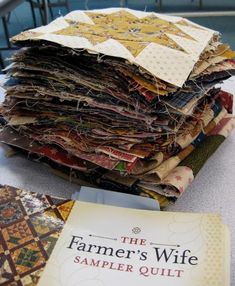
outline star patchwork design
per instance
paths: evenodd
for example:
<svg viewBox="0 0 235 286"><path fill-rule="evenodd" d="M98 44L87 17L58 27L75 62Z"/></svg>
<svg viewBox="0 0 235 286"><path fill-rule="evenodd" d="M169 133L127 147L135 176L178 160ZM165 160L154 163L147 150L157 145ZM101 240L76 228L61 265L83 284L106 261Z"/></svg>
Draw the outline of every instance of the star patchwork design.
<svg viewBox="0 0 235 286"><path fill-rule="evenodd" d="M174 17L152 13L136 11L129 9L115 9L105 9L97 11L74 11L68 14L64 17L60 17L48 25L24 32L16 36L12 39L13 43L29 40L30 41L37 41L41 40L55 43L68 48L91 51L93 54L122 58L139 67L161 81L181 87L192 71L195 64L215 34L215 31L202 27L179 17Z"/></svg>
<svg viewBox="0 0 235 286"><path fill-rule="evenodd" d="M94 24L86 23L73 23L69 27L54 33L59 35L74 36L78 36L86 38L94 45L102 43L110 39L116 40L132 53L132 55L136 57L145 47L151 43L157 43L177 50L184 51L177 43L167 36L168 33L189 39L193 39L181 30L175 25L165 20L154 17L137 18L134 14L132 14L127 11L119 11L111 14L85 12ZM129 21L124 24L123 18L125 18ZM71 23L69 19L67 21Z"/></svg>

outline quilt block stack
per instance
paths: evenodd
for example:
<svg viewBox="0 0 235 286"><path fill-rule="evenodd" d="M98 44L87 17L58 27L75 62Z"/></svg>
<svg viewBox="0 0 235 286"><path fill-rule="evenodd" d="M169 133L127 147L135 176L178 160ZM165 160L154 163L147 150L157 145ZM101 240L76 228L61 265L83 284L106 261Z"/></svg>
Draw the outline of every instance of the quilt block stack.
<svg viewBox="0 0 235 286"><path fill-rule="evenodd" d="M183 18L126 9L113 8L101 10L83 11L74 11L65 16L57 19L48 25L24 32L14 37L11 42L23 48L13 56L13 63L7 68L9 79L6 85L6 98L1 108L2 120L5 124L0 134L1 141L25 151L32 156L36 156L47 162L54 168L70 176L71 180L78 179L103 188L152 197L158 200L163 207L176 200L193 180L205 162L225 139L235 125L232 115L232 95L217 88L216 84L230 77L235 72L235 54L227 44L221 43L219 33L193 23Z"/></svg>

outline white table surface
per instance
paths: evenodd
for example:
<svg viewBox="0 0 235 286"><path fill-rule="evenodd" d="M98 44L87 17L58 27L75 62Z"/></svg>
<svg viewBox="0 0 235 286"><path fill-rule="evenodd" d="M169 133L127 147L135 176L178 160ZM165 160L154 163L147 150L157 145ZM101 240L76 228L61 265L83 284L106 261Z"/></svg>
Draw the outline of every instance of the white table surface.
<svg viewBox="0 0 235 286"><path fill-rule="evenodd" d="M223 220L229 227L231 232L232 261L231 266L231 285L235 285L235 195L235 130L232 133L212 156L206 163L192 184L176 203L168 208L169 211L213 213L221 213ZM79 190L79 186L64 180L48 172L47 167L40 163L31 162L24 157L19 155L8 158L4 157L4 151L5 147L0 146L0 184L6 184L31 191L69 198L74 192ZM223 85L223 90L231 92L235 89L235 77L226 81ZM0 87L0 103L3 98L3 91ZM0 75L0 86L4 78Z"/></svg>

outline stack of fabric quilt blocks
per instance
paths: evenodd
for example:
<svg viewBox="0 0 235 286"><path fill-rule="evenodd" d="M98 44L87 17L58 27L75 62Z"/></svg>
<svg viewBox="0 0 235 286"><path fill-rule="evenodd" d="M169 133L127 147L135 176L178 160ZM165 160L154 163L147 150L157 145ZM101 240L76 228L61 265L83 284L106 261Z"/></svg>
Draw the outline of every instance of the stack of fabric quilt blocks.
<svg viewBox="0 0 235 286"><path fill-rule="evenodd" d="M0 111L5 124L0 133L0 140L48 163L60 173L67 174L71 180L79 180L102 188L131 193L156 198L163 208L178 198L193 180L205 162L225 139L235 125L232 115L232 95L222 91L216 85L231 76L235 71L235 54L227 44L221 43L219 33L193 23L184 18L117 8L103 10L75 11L57 19L48 25L24 32L14 37L11 41L22 48L13 57L13 63L7 68L9 79L6 85L6 97Z"/></svg>

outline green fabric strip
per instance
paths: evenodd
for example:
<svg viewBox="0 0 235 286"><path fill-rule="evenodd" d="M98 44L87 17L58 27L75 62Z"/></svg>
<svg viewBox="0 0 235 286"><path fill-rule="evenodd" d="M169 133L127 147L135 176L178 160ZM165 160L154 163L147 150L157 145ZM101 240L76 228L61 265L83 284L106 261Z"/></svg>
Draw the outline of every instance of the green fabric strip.
<svg viewBox="0 0 235 286"><path fill-rule="evenodd" d="M205 163L223 142L226 138L224 136L220 135L212 135L214 136L210 136L206 137L202 144L197 147L194 151L179 164L181 166L186 166L192 169L194 175L195 177Z"/></svg>

